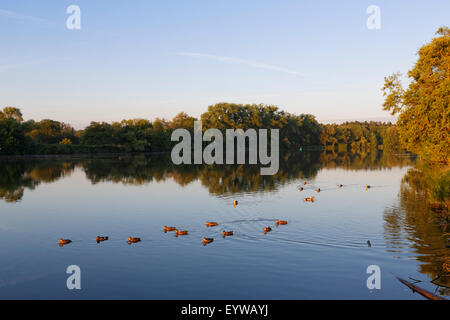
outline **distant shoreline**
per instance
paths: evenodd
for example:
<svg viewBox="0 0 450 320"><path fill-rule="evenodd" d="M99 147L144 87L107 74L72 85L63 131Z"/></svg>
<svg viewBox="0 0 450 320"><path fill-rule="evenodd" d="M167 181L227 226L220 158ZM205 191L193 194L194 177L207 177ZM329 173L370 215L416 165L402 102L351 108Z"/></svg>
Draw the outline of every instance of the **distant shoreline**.
<svg viewBox="0 0 450 320"><path fill-rule="evenodd" d="M170 154L170 151L156 151L152 152L126 152L120 153L114 152L116 153L85 153L63 154L38 154L16 155L0 155L0 160L7 159L30 159L32 158L41 159L70 158L99 158L107 156L121 156L144 155Z"/></svg>

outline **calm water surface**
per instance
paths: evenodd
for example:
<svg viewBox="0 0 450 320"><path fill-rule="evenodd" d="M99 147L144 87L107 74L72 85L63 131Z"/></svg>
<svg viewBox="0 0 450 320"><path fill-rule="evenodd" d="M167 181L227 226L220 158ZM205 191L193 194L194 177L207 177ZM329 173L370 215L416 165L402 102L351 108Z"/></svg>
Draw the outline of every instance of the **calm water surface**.
<svg viewBox="0 0 450 320"><path fill-rule="evenodd" d="M429 282L439 273L441 256L449 253L439 229L433 225L421 226L408 210L426 210L415 205L406 206L402 195L402 180L414 163L413 159L396 155L362 155L309 153L283 158L278 175L261 177L257 166L174 166L166 156L140 156L128 157L0 160L0 299L69 299L73 298L168 299L423 299L409 291L395 279L394 275L422 280L421 286L446 296L450 293ZM68 290L66 286L66 267L73 264L80 266L82 274L82 290ZM379 265L382 273L381 290L367 290L368 265ZM164 225L189 230L189 235L177 237L171 232L161 232ZM130 245L125 241L128 236L142 237L142 242ZM68 245L60 247L57 242L60 237L74 240ZM110 240L97 244L94 239L98 235L108 235ZM222 229L234 231L234 236L221 238ZM206 228L205 221L218 221L219 227ZM204 246L201 241L204 236L214 238L214 242ZM289 224L276 227L275 219L288 220ZM303 197L315 196L315 203L304 202ZM273 231L267 234L262 233L265 226L271 226ZM297 187L307 181L304 191L299 192ZM238 207L233 207L233 200L238 200ZM374 186L368 190L363 187L367 184ZM322 188L320 193L313 191L318 187Z"/></svg>

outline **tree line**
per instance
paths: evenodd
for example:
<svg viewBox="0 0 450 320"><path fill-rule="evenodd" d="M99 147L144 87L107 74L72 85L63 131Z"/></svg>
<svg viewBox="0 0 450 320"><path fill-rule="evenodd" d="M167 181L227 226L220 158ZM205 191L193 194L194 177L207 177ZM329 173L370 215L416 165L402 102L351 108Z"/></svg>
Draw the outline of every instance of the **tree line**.
<svg viewBox="0 0 450 320"><path fill-rule="evenodd" d="M381 149L397 150L401 148L396 126L390 123L369 121L371 122L354 122L347 122L339 125L331 124L323 125L323 129L320 138L321 143L325 148L326 150L337 151L349 151L355 153L366 153L370 151Z"/></svg>
<svg viewBox="0 0 450 320"><path fill-rule="evenodd" d="M170 151L175 143L171 141L171 134L175 129L183 128L193 132L194 121L201 120L203 129L216 128L220 130L233 129L280 129L280 148L287 150L312 147L323 147L331 151L342 151L365 152L369 150L380 149L384 146L398 147L398 138L395 126L390 123L370 122L354 122L342 124L319 124L313 115L307 114L297 115L283 111L275 106L250 104L246 105L229 103L220 103L212 106L197 119L183 112L168 120L158 118L153 121L145 119L132 119L119 122L91 122L89 126L81 130L76 130L69 124L48 119L24 121L20 108L6 107L0 113L0 154L14 155L21 154L59 154L86 153L159 152Z"/></svg>

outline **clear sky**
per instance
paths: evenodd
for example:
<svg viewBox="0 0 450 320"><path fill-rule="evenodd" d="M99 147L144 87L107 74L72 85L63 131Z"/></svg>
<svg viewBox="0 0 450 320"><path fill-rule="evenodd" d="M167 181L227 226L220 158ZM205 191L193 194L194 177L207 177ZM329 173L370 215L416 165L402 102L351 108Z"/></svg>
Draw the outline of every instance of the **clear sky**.
<svg viewBox="0 0 450 320"><path fill-rule="evenodd" d="M234 1L189 0L169 1L35 0L0 0L0 106L20 107L26 119L50 118L70 123L79 128L94 120L116 121L126 118L172 117L182 111L198 117L209 105L219 102L256 103L274 104L291 113L312 113L322 122L347 119L388 120L388 114L381 110L383 77L397 71L406 72L417 58L417 49L432 38L439 26L450 25L450 0L410 1L373 0L319 1ZM70 30L66 28L67 6L77 4L81 10L81 30ZM369 30L365 24L369 16L365 11L370 4L381 8L381 30Z"/></svg>

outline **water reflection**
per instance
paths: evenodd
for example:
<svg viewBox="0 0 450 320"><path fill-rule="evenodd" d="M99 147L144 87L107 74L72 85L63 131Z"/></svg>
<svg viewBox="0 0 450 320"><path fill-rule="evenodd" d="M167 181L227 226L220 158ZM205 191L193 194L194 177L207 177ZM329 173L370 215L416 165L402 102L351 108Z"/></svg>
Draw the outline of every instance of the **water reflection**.
<svg viewBox="0 0 450 320"><path fill-rule="evenodd" d="M0 199L4 199L5 202L16 202L22 199L25 189L33 190L41 183L50 183L71 174L76 166L76 162L70 161L41 160L33 159L24 159L14 160L0 160Z"/></svg>
<svg viewBox="0 0 450 320"><path fill-rule="evenodd" d="M436 206L429 205L430 190L435 186L430 185L430 175L439 173L439 168L433 168L434 173L419 165L410 169L403 178L397 202L392 206L385 209L384 214L385 225L384 232L389 251L397 253L405 252L407 247L417 254L416 259L421 262L419 266L421 274L427 274L431 282L437 285L439 294L446 296L450 295L450 249L449 245L450 227L447 210L436 210Z"/></svg>
<svg viewBox="0 0 450 320"><path fill-rule="evenodd" d="M25 232L40 223L43 239L53 245L54 234L75 239L76 243L65 246L66 251L58 250L57 261L61 252L104 254L105 258L124 257L122 249L112 241L91 247L78 240L85 234L98 242L116 237L124 240L130 235L141 235L143 230L157 230L160 238L153 233L151 250L173 250L174 255L165 255L160 265L160 273L170 269L172 256L185 255L190 258L193 254L200 262L203 254L192 247L200 247L211 253L216 248L223 250L215 259L222 259L222 253L228 251L230 257L238 250L244 253L251 252L256 248L266 256L265 248L278 253L264 265L258 259L259 255L250 256L247 266L266 268L270 270L279 265L279 257L286 259L279 277L284 277L286 272L298 281L294 291L299 292L306 278L295 278L297 274L304 274L315 282L325 276L329 260L348 262L348 269L335 279L349 280L344 277L353 266L365 264L360 257L374 259L387 256L414 259L421 273L440 286L439 295L449 296L449 238L448 215L439 208L427 206L427 200L433 192L433 172L416 164L414 159L386 152L361 154L310 152L284 155L280 162L280 170L275 176L260 176L260 167L255 165L217 166L197 165L176 167L170 160L170 155L147 155L50 159L0 159L0 199L9 203L19 201L41 185L53 183L74 173L73 180L81 173L93 184L100 184L92 189L110 200L92 209L87 206L73 210L63 216L57 213L67 207L73 208L75 202L55 201L58 208L41 218L35 212L45 212L52 204L50 195L43 194L41 211L28 209L39 200L30 196L21 206L3 205L11 208L10 212L30 212L31 223L19 215L5 214L6 226L21 226ZM146 195L147 190L157 190L162 186L153 184L143 188L128 188L133 185L141 185L171 180L183 187L197 181L215 197L206 196L210 205L205 205L206 217L196 211L202 204L189 211L182 202L167 209L163 199L156 204L152 214L144 217L141 213L148 202L138 202L127 215L117 214L109 221L109 211L120 212ZM386 182L388 187L378 185L385 178L390 179L396 172L403 175L407 168L411 168L403 178L398 199L380 215L386 202L395 197L400 175ZM118 189L122 192L142 192L129 200L124 199L124 205L108 193L112 189ZM133 249L149 250L146 241L130 236L127 242ZM259 197L230 197L222 207L220 198L243 193L261 193ZM197 186L185 188L182 197L196 196ZM407 167L403 170L386 170L380 179L373 179L382 172L369 172L373 170L388 169L395 167ZM186 245L179 251L169 241L175 238ZM232 264L219 263L214 267L223 268L221 275L235 263L231 258ZM392 259L397 271L402 270L404 265L398 259ZM366 198L350 204L355 194ZM36 246L31 251L52 255ZM60 220L47 228L47 222L55 218ZM316 203L304 202L305 197L312 199L317 196ZM258 279L247 283L251 287L262 282ZM123 188L110 188L109 184L124 184ZM281 190L277 202L271 192ZM263 205L247 205L252 201L256 202L265 201ZM365 183L374 183L369 190L364 190ZM202 231L195 227L199 220L202 224ZM277 252L280 243L289 244ZM304 261L304 256L311 256L310 263ZM303 193L295 191L298 183L298 189L305 188ZM342 297L338 291L330 297ZM206 220L211 228L203 229ZM362 211L370 206L369 215ZM183 229L177 229L173 225L183 225ZM293 283L287 275L285 283ZM384 228L378 222L384 218ZM234 280L236 274L228 273ZM143 267L142 274L149 274ZM93 217L85 224L84 219ZM74 189L83 184L74 184ZM343 170L323 170L338 168ZM248 274L253 276L253 268ZM297 271L303 267L303 273ZM313 282L309 288L316 286Z"/></svg>
<svg viewBox="0 0 450 320"><path fill-rule="evenodd" d="M168 154L160 155L150 155L118 156L106 158L28 159L0 159L0 198L7 202L21 201L26 190L34 190L40 183L50 183L69 175L78 167L84 171L88 179L94 184L105 182L120 183L126 185L139 185L171 179L180 185L185 186L198 179L211 193L218 196L240 193L272 191L277 190L278 186L288 183L297 179L313 179L321 168L342 168L350 170L388 168L411 165L414 161L407 157L399 157L394 154L380 152L363 154L316 152L285 154L280 160L280 168L276 175L270 176L261 176L259 165L173 165Z"/></svg>

